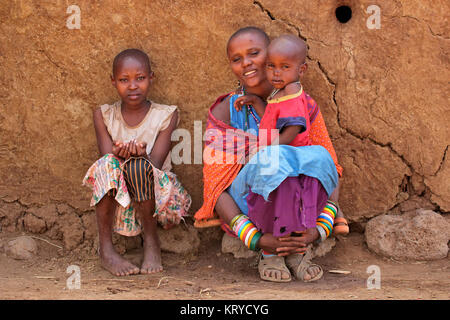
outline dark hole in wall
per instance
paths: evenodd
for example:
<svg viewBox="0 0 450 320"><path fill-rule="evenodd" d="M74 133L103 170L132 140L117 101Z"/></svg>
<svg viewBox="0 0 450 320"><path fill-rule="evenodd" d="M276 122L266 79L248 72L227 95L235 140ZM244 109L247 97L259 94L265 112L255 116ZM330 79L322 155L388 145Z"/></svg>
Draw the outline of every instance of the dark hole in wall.
<svg viewBox="0 0 450 320"><path fill-rule="evenodd" d="M411 177L405 175L400 186L400 191L403 192L408 193L411 189L410 184L411 186Z"/></svg>
<svg viewBox="0 0 450 320"><path fill-rule="evenodd" d="M344 5L337 7L335 11L335 15L337 19L340 23L347 23L352 17L352 9L348 6Z"/></svg>

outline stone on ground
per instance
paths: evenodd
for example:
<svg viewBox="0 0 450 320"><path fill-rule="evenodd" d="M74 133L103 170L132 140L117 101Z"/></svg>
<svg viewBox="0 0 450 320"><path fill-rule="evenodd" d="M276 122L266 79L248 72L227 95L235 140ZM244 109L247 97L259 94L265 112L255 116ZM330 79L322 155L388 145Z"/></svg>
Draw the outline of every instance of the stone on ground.
<svg viewBox="0 0 450 320"><path fill-rule="evenodd" d="M168 230L165 230L161 228L158 228L158 235L160 240L161 246L161 250L169 252L181 254L185 254L196 253L200 244L200 239L198 235L198 231L194 227L190 225L182 225L180 224Z"/></svg>
<svg viewBox="0 0 450 320"><path fill-rule="evenodd" d="M384 215L378 216L370 220L366 225L365 236L369 249L380 255L398 260L433 260L446 258L449 250L448 243L450 239L450 226L447 220L439 214L430 210L419 209L412 213L400 215Z"/></svg>
<svg viewBox="0 0 450 320"><path fill-rule="evenodd" d="M222 253L232 253L235 258L252 258L257 256L257 252L251 250L247 248L243 242L240 239L232 237L226 233L224 233L222 240Z"/></svg>
<svg viewBox="0 0 450 320"><path fill-rule="evenodd" d="M10 257L19 260L25 260L31 258L37 254L38 248L36 241L32 238L28 236L22 236L10 241L5 245L4 249L6 254Z"/></svg>

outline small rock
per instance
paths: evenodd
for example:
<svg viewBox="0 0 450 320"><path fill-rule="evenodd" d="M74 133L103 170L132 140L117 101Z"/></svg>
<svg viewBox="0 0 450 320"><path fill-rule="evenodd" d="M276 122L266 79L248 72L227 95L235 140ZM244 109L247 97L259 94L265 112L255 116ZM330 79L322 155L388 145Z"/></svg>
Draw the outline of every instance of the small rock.
<svg viewBox="0 0 450 320"><path fill-rule="evenodd" d="M253 258L257 256L257 252L251 250L247 248L243 242L240 239L232 237L225 233L224 234L222 240L222 252L225 253L231 253L233 254L235 258Z"/></svg>
<svg viewBox="0 0 450 320"><path fill-rule="evenodd" d="M191 225L181 225L181 224L167 230L160 228L157 230L161 245L161 250L174 253L183 254L196 253L200 244L200 240L198 235L198 231Z"/></svg>
<svg viewBox="0 0 450 320"><path fill-rule="evenodd" d="M336 245L336 241L335 238L331 237L332 238L328 238L324 241L319 243L319 245L315 246L314 249L313 253L313 257L320 257L324 256L331 251L334 246Z"/></svg>
<svg viewBox="0 0 450 320"><path fill-rule="evenodd" d="M381 255L398 260L433 260L446 258L449 250L448 243L450 239L450 224L439 214L430 210L419 209L410 214L396 215L384 215L378 216L370 220L366 225L365 236L369 249Z"/></svg>
<svg viewBox="0 0 450 320"><path fill-rule="evenodd" d="M38 248L36 241L30 237L26 236L22 236L8 242L5 246L5 250L6 254L12 258L19 260L23 260L32 258L33 256L37 254Z"/></svg>

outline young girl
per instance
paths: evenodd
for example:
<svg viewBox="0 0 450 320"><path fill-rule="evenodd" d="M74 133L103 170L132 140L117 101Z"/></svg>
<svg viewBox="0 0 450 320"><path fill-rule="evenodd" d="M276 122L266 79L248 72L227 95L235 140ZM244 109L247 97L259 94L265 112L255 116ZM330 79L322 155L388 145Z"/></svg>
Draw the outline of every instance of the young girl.
<svg viewBox="0 0 450 320"><path fill-rule="evenodd" d="M140 273L144 274L162 271L160 243L157 234L157 221L165 228L178 223L187 213L192 200L171 172L170 151L171 144L170 137L178 122L177 106L159 104L146 99L154 76L147 54L137 49L127 49L118 54L114 59L111 80L119 95L121 100L111 105L105 104L95 110L93 116L99 151L103 156L90 167L82 183L93 189L91 205L96 207L96 212L99 237L99 252L102 266L114 275L121 276ZM116 252L112 243L112 229L121 234L127 236L136 236L143 230L144 252L142 264L140 268L125 259Z"/></svg>

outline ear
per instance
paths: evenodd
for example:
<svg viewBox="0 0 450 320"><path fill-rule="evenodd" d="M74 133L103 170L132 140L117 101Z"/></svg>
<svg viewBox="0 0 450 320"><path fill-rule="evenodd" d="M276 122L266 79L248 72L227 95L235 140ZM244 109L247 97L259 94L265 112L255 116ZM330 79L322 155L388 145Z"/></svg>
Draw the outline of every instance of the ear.
<svg viewBox="0 0 450 320"><path fill-rule="evenodd" d="M300 78L302 78L306 72L308 68L308 66L306 62L300 66L299 70L299 74Z"/></svg>
<svg viewBox="0 0 450 320"><path fill-rule="evenodd" d="M150 71L149 76L149 80L151 85L155 77L155 75L153 71Z"/></svg>
<svg viewBox="0 0 450 320"><path fill-rule="evenodd" d="M111 74L110 76L111 82L114 87L116 86L116 81L113 75Z"/></svg>

